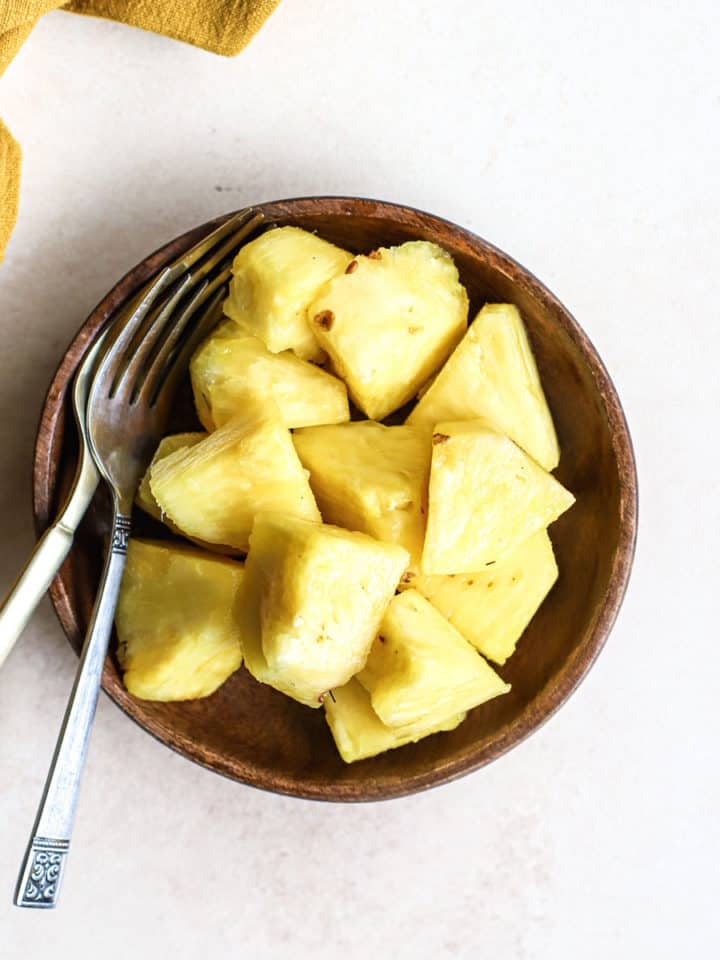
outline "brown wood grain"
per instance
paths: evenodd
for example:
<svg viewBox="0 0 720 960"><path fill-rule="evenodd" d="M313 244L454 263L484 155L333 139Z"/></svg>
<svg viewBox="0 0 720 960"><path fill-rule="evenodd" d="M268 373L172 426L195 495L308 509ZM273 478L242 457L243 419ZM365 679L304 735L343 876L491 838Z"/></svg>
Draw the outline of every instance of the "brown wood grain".
<svg viewBox="0 0 720 960"><path fill-rule="evenodd" d="M432 239L453 254L471 299L471 318L485 301L509 301L519 306L527 326L563 451L557 477L577 496L577 504L550 528L560 570L560 579L531 624L514 657L498 672L513 685L511 693L478 708L455 730L350 766L340 760L320 711L310 710L252 679L242 668L212 697L189 703L157 704L134 699L125 691L115 658L109 655L102 680L105 691L128 715L165 744L210 769L253 786L300 797L341 801L377 800L409 794L466 774L497 758L537 729L571 694L597 657L613 624L626 589L633 556L637 521L637 481L631 439L616 391L596 351L570 313L532 274L487 242L447 221L406 207L368 200L332 197L291 200L260 205L268 224L296 224L357 253L411 239ZM71 378L88 343L110 315L151 275L196 242L224 216L173 240L129 272L91 313L64 355L47 394L36 439L33 479L34 511L38 535L48 525L69 485L78 447L68 399ZM100 491L78 533L76 545L50 588L53 605L69 641L78 652L88 620L100 572L109 515L107 497ZM187 393L179 402L174 429L193 429L196 425ZM150 520L138 517L139 532L165 533Z"/></svg>

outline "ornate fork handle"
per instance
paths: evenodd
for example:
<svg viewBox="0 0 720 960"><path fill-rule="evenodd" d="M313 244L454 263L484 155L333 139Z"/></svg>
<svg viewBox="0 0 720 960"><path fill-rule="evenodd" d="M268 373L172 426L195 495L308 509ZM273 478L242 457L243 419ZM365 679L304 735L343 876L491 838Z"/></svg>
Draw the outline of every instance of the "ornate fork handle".
<svg viewBox="0 0 720 960"><path fill-rule="evenodd" d="M90 732L99 694L102 672L113 624L114 615L126 561L127 545L130 532L130 517L116 511L112 539L86 640L84 645L76 678L65 715L30 840L21 869L15 896L16 906L50 908L56 904L70 841L81 777L87 751Z"/></svg>

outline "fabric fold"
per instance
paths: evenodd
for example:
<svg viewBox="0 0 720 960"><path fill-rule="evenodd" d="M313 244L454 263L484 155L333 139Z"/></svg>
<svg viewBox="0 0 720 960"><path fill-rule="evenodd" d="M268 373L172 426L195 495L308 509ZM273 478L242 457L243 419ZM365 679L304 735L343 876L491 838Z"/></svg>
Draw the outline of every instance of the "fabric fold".
<svg viewBox="0 0 720 960"><path fill-rule="evenodd" d="M20 181L21 153L19 145L14 139L5 125L0 119L0 263L3 259L5 249L17 217Z"/></svg>
<svg viewBox="0 0 720 960"><path fill-rule="evenodd" d="M240 52L260 28L280 0L74 0L63 8L77 13L116 20L144 30L161 34L224 56L233 56Z"/></svg>
<svg viewBox="0 0 720 960"><path fill-rule="evenodd" d="M158 33L224 56L234 56L246 46L278 4L280 0L75 0L69 3L62 0L7 0L0 7L0 76L6 68L43 14L57 8L72 12L114 20L148 31ZM20 179L21 151L6 126L0 120L0 262L17 217Z"/></svg>

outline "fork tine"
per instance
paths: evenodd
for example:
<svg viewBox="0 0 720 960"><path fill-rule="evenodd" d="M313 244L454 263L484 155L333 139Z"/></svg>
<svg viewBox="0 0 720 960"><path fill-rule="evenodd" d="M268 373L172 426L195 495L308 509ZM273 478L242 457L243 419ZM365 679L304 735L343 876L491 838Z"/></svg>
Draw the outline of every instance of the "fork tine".
<svg viewBox="0 0 720 960"><path fill-rule="evenodd" d="M210 275L216 266L228 257L233 255L241 244L264 220L263 214L257 213L240 226L228 239L224 244L220 247L194 271L194 275L199 279Z"/></svg>
<svg viewBox="0 0 720 960"><path fill-rule="evenodd" d="M149 313L126 350L117 359L114 377L110 389L110 397L115 396L123 383L136 384L143 366L162 333L167 328L178 305L191 291L194 285L193 274L187 274L182 282L177 285L168 298Z"/></svg>
<svg viewBox="0 0 720 960"><path fill-rule="evenodd" d="M198 342L198 336L204 337L205 331L218 322L222 315L222 304L225 294L225 286L231 275L229 268L209 282L206 282L186 307L152 359L137 395L140 400L152 405L158 398L165 380L172 372L181 356L185 356L192 345Z"/></svg>
<svg viewBox="0 0 720 960"><path fill-rule="evenodd" d="M171 400L180 378L186 371L192 355L199 345L222 318L222 308L225 292L221 287L213 295L209 285L205 288L203 300L196 304L193 313L209 299L207 307L186 336L185 340L174 350L168 350L163 357L158 356L143 388L151 406Z"/></svg>
<svg viewBox="0 0 720 960"><path fill-rule="evenodd" d="M179 274L186 272L208 253L225 237L245 226L250 230L265 220L262 211L256 211L252 208L239 211L233 215L220 226L183 255L177 265Z"/></svg>
<svg viewBox="0 0 720 960"><path fill-rule="evenodd" d="M105 340L96 367L95 376L96 380L107 365L107 360L116 344L129 340L134 332L151 309L159 297L172 283L171 268L166 268L132 300L127 318L122 315L127 311L122 312L108 330L108 335Z"/></svg>
<svg viewBox="0 0 720 960"><path fill-rule="evenodd" d="M220 244L222 240L237 232L245 236L264 220L264 213L249 208L238 212L231 216L222 224L211 232L172 264L164 269L162 274L164 281L162 289L166 289L176 280L191 270L191 268ZM220 251L231 249L234 244L232 238L223 246ZM151 281L148 285L147 289L154 285L155 281ZM220 258L226 254L220 252Z"/></svg>
<svg viewBox="0 0 720 960"><path fill-rule="evenodd" d="M251 209L236 214L184 254L182 258L166 268L143 289L133 302L127 320L121 315L113 325L98 362L93 387L94 395L101 389L109 395L111 389L117 389L119 382L118 372L127 360L127 352L132 345L138 346L144 338L137 336L144 324L149 331L148 316L162 294L229 235L234 232L241 240L264 219L262 214Z"/></svg>
<svg viewBox="0 0 720 960"><path fill-rule="evenodd" d="M148 314L136 330L127 347L118 361L110 393L114 396L121 389L129 389L135 397L141 387L142 375L174 320L176 309L183 298L190 294L195 287L203 283L219 268L229 280L231 262L236 251L263 219L261 215L251 217L208 257L186 275L162 307Z"/></svg>
<svg viewBox="0 0 720 960"><path fill-rule="evenodd" d="M224 288L232 274L231 268L228 266L210 280L205 280L169 330L165 339L158 338L155 350L149 355L146 367L134 389L133 402L138 396L149 401L156 395L159 381L164 377L170 361L187 328L195 318L200 308L218 292L221 300L224 295Z"/></svg>

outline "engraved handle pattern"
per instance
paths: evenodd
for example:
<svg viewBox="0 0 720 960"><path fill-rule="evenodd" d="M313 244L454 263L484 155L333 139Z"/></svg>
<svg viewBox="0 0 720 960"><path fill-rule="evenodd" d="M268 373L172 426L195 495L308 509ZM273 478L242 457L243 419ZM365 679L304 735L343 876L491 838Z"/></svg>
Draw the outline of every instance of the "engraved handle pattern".
<svg viewBox="0 0 720 960"><path fill-rule="evenodd" d="M20 895L19 905L27 907L50 908L54 906L64 868L69 842L40 837L36 837L32 843L31 857L28 858L26 869L21 878L18 891Z"/></svg>
<svg viewBox="0 0 720 960"><path fill-rule="evenodd" d="M118 514L115 520L112 539L111 548L112 553L126 554L127 552L131 529L131 523L129 518Z"/></svg>
<svg viewBox="0 0 720 960"><path fill-rule="evenodd" d="M72 830L80 783L86 757L90 732L99 694L103 667L112 630L113 620L126 560L127 542L130 530L130 518L121 514L116 514L110 548L73 688L19 878L15 896L15 905L25 907L55 907Z"/></svg>

